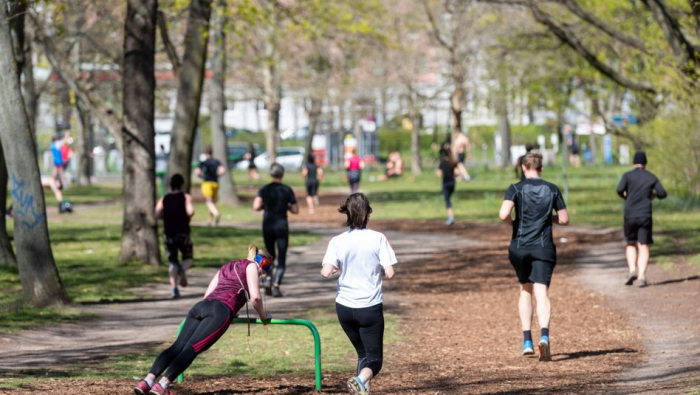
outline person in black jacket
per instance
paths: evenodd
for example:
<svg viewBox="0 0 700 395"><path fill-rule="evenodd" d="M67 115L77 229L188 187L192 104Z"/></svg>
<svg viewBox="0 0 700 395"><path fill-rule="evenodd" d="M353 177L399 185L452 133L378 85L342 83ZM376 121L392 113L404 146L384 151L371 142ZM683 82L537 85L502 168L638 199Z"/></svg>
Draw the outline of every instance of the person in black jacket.
<svg viewBox="0 0 700 395"><path fill-rule="evenodd" d="M645 152L636 152L633 161L635 169L624 174L617 188L617 194L625 200L624 215L624 233L627 244L626 254L629 272L625 285L631 285L639 278L638 287L647 287L646 272L649 259L649 245L653 243L652 232L652 206L651 201L655 198L663 199L667 197L667 193L656 176L645 169L647 161Z"/></svg>

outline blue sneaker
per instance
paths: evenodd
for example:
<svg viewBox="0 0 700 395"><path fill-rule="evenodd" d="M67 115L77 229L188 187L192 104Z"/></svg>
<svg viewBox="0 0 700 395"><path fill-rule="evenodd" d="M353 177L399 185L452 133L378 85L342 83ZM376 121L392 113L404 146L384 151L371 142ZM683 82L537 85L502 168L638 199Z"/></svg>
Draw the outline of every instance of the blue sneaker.
<svg viewBox="0 0 700 395"><path fill-rule="evenodd" d="M529 341L523 341L522 346L522 355L533 355L534 353L534 346L532 341L528 340Z"/></svg>
<svg viewBox="0 0 700 395"><path fill-rule="evenodd" d="M361 380L357 376L352 378L348 379L346 383L348 390L351 394L358 395L368 395L369 391L365 387Z"/></svg>
<svg viewBox="0 0 700 395"><path fill-rule="evenodd" d="M551 361L550 341L548 336L542 336L540 339L538 346L539 348L539 361Z"/></svg>
<svg viewBox="0 0 700 395"><path fill-rule="evenodd" d="M446 224L447 226L451 226L455 221L454 217L449 217L446 222Z"/></svg>

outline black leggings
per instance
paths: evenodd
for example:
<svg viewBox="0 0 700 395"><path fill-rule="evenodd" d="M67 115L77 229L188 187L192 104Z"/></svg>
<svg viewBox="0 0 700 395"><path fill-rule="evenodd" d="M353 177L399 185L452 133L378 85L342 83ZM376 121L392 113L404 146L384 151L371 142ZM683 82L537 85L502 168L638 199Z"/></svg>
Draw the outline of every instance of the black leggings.
<svg viewBox="0 0 700 395"><path fill-rule="evenodd" d="M232 316L230 308L223 302L215 300L203 300L195 305L189 312L179 336L174 343L157 357L150 371L157 377L167 370L164 376L172 382L191 365L196 356L210 348L227 330L231 322Z"/></svg>
<svg viewBox="0 0 700 395"><path fill-rule="evenodd" d="M263 229L263 235L265 246L269 253L276 257L277 265L274 271L273 280L273 284L277 285L281 285L286 266L286 257L289 239L289 233L288 229ZM272 268L270 268L267 275L271 275ZM277 254L275 254L275 243L277 247Z"/></svg>
<svg viewBox="0 0 700 395"><path fill-rule="evenodd" d="M455 190L455 185L454 181L450 182L443 182L442 187L442 193L445 201L445 205L447 209L451 208L452 206L451 201L451 197Z"/></svg>
<svg viewBox="0 0 700 395"><path fill-rule="evenodd" d="M336 311L341 326L356 350L358 356L357 375L364 368L370 368L374 376L378 374L382 367L383 357L383 341L384 327L383 306L381 303L377 305L365 308L350 308L336 303Z"/></svg>

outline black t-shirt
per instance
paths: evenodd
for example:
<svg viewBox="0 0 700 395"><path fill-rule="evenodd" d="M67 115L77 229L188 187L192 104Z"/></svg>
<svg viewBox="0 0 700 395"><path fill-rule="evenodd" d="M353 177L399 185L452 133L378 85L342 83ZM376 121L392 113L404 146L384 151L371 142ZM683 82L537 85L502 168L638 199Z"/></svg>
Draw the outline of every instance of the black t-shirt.
<svg viewBox="0 0 700 395"><path fill-rule="evenodd" d="M552 233L552 210L558 211L566 208L558 186L538 178L526 178L526 179L510 186L506 192L504 200L514 201L516 217L513 224L513 229L511 247L520 248L527 247L554 248Z"/></svg>
<svg viewBox="0 0 700 395"><path fill-rule="evenodd" d="M287 213L289 205L297 203L293 190L289 186L279 183L273 182L261 188L258 192L258 196L262 198L264 211L263 224L263 229L286 229L288 225L287 220Z"/></svg>
<svg viewBox="0 0 700 395"><path fill-rule="evenodd" d="M163 199L163 208L164 234L168 236L173 236L190 233L189 218L186 209L186 200L184 192L172 192L165 195Z"/></svg>
<svg viewBox="0 0 700 395"><path fill-rule="evenodd" d="M643 168L637 168L624 174L617 188L617 194L625 199L624 216L629 218L636 217L652 217L652 211L651 194L655 191L657 197L661 199L666 197L667 193L656 176L650 172ZM623 196L626 191L626 198Z"/></svg>
<svg viewBox="0 0 700 395"><path fill-rule="evenodd" d="M200 162L199 167L204 181L214 182L218 182L218 175L217 171L220 166L220 162L218 160L211 158L207 158L204 162Z"/></svg>
<svg viewBox="0 0 700 395"><path fill-rule="evenodd" d="M314 163L308 163L306 166L307 172L306 183L308 184L312 184L317 182L318 181L317 176L317 172L318 166Z"/></svg>
<svg viewBox="0 0 700 395"><path fill-rule="evenodd" d="M451 165L446 159L442 159L439 165L439 169L441 170L442 174L442 180L444 184L454 183L455 181L454 168L455 170L456 165Z"/></svg>

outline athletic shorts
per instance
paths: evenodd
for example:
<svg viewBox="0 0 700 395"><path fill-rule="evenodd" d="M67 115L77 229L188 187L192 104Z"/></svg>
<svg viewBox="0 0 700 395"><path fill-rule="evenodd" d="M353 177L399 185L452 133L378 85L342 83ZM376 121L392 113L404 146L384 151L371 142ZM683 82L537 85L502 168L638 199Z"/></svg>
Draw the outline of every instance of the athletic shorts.
<svg viewBox="0 0 700 395"><path fill-rule="evenodd" d="M204 197L207 198L212 198L213 200L217 200L218 198L218 190L219 186L218 182L206 181L204 181L201 186L201 190Z"/></svg>
<svg viewBox="0 0 700 395"><path fill-rule="evenodd" d="M553 272L556 265L556 250L554 247L548 248L514 248L512 245L509 249L509 258L512 265L521 284L530 283L537 283L544 284L548 286L550 285Z"/></svg>
<svg viewBox="0 0 700 395"><path fill-rule="evenodd" d="M307 182L306 185L307 194L310 196L316 196L318 191L319 186L319 182L317 181L313 181L311 182Z"/></svg>
<svg viewBox="0 0 700 395"><path fill-rule="evenodd" d="M189 234L177 234L179 235L172 236L164 235L164 238L168 262L174 264L179 264L178 257L178 252L182 253L182 260L184 261L189 259L193 259L193 247L190 236Z"/></svg>
<svg viewBox="0 0 700 395"><path fill-rule="evenodd" d="M652 231L652 224L653 222L651 217L635 217L629 218L625 217L624 222L624 233L625 239L628 244L634 244L637 242L644 245L653 244Z"/></svg>
<svg viewBox="0 0 700 395"><path fill-rule="evenodd" d="M463 151L462 153L458 153L457 158L458 159L457 162L460 163L464 163L466 156L466 155Z"/></svg>

